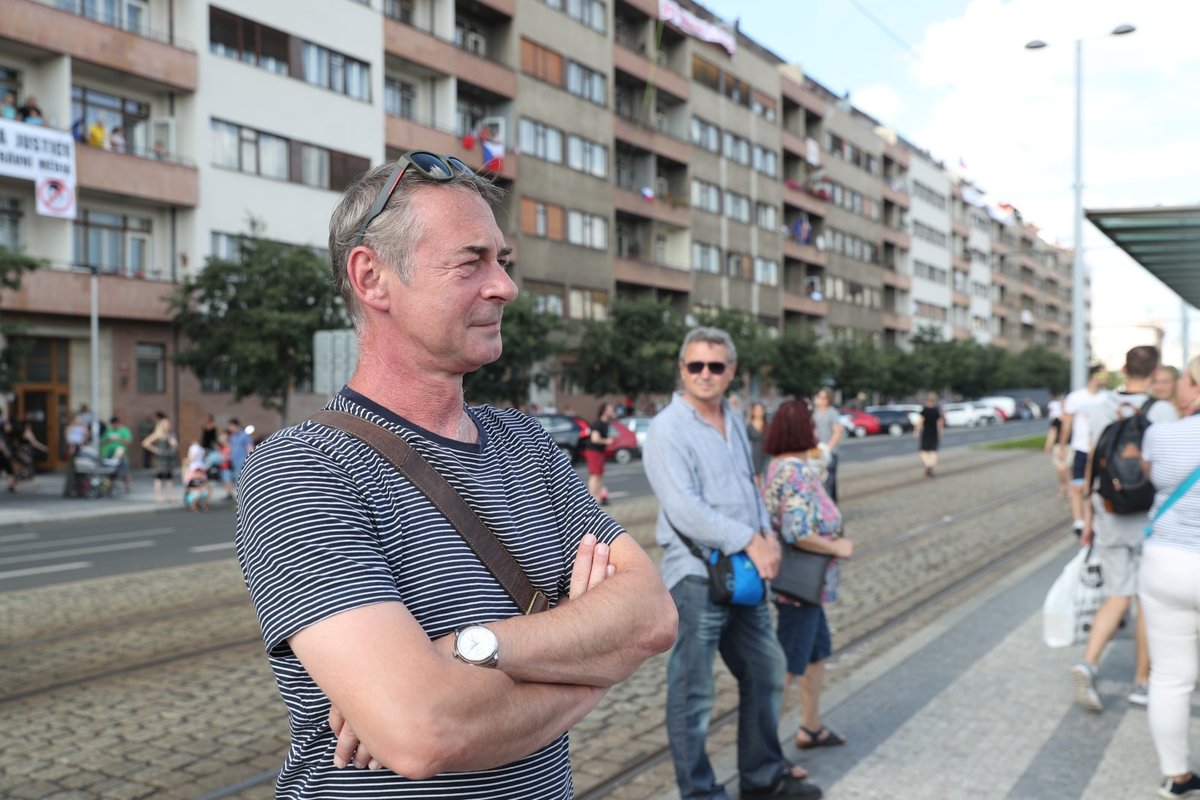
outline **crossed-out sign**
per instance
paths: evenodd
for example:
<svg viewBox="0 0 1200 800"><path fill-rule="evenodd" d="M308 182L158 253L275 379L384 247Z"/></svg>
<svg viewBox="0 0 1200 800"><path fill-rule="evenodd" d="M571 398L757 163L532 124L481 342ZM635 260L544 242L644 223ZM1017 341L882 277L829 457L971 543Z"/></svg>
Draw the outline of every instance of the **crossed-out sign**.
<svg viewBox="0 0 1200 800"><path fill-rule="evenodd" d="M57 178L42 178L37 182L36 193L37 210L39 214L61 217L75 218L74 210L75 200L73 188L63 181Z"/></svg>
<svg viewBox="0 0 1200 800"><path fill-rule="evenodd" d="M75 143L68 131L6 119L0 119L0 176L29 180L34 184L37 214L68 219L76 218L76 182Z"/></svg>

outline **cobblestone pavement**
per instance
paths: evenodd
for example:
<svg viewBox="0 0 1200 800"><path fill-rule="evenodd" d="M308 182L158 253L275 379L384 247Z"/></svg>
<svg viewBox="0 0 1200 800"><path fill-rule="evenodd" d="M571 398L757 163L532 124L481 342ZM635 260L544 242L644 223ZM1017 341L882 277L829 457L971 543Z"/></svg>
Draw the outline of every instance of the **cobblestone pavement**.
<svg viewBox="0 0 1200 800"><path fill-rule="evenodd" d="M0 718L0 798L199 798L278 767L287 745L286 719L258 640L258 630L234 559L198 565L0 595L0 699ZM836 648L872 629L890 612L922 600L980 565L994 552L1068 515L1055 499L1051 468L1039 455L957 450L946 455L937 479L918 480L915 458L846 466L841 473L848 532L862 555L845 566L842 601L830 608ZM571 734L577 790L582 793L667 744L662 726L665 655L649 660L630 680L619 686ZM935 611L905 621L831 666L831 690L860 663L918 631ZM659 758L637 777L608 795L614 798L654 798L674 789L669 758ZM613 505L614 513L652 553L652 500ZM724 667L718 667L717 717L736 706L736 687ZM734 744L734 724L712 731L709 752L723 752ZM269 783L228 795L246 799L271 797ZM976 507L1006 496L1010 501L978 514ZM796 698L789 696L787 718L795 720ZM910 537L902 546L886 544L897 535Z"/></svg>

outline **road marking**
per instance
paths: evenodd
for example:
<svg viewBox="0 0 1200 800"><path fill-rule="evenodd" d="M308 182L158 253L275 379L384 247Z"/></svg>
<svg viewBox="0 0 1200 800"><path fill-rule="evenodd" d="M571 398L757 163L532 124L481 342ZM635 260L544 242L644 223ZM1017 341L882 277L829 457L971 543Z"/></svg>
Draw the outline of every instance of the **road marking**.
<svg viewBox="0 0 1200 800"><path fill-rule="evenodd" d="M189 552L196 553L202 553L235 548L235 542L222 542L213 544L189 547Z"/></svg>
<svg viewBox="0 0 1200 800"><path fill-rule="evenodd" d="M614 491L609 493L609 499L617 499L627 497L631 494L627 491Z"/></svg>
<svg viewBox="0 0 1200 800"><path fill-rule="evenodd" d="M93 544L99 542L132 538L172 534L178 531L172 527L143 530L92 536L85 536L55 540L44 540L34 543L4 547L0 547L0 552L12 552L37 548L51 547L74 544Z"/></svg>
<svg viewBox="0 0 1200 800"><path fill-rule="evenodd" d="M146 540L86 548L79 548L72 550L50 552L0 558L0 564L9 564L52 559L63 557L135 549L153 547L156 542Z"/></svg>
<svg viewBox="0 0 1200 800"><path fill-rule="evenodd" d="M81 569L87 568L92 566L92 562L71 562L69 563L24 569L5 572L0 572L0 580L14 578L23 577L47 573Z"/></svg>
<svg viewBox="0 0 1200 800"><path fill-rule="evenodd" d="M26 541L37 538L39 534L35 533L23 533L4 536L0 536L0 544L11 542Z"/></svg>

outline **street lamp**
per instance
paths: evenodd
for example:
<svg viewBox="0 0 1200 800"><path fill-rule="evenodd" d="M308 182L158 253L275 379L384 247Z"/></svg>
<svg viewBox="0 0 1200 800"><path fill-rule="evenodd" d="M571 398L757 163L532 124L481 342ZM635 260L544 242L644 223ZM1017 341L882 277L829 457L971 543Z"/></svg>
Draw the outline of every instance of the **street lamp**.
<svg viewBox="0 0 1200 800"><path fill-rule="evenodd" d="M1072 271L1072 334L1071 357L1071 389L1082 387L1087 381L1087 332L1084 297L1085 289L1082 238L1083 231L1082 128L1082 39L1075 39L1075 93L1074 210L1074 247ZM1123 24L1113 29L1109 35L1118 36L1133 33L1136 29L1133 25ZM1036 50L1048 47L1047 43L1041 40L1032 40L1025 45L1025 49Z"/></svg>
<svg viewBox="0 0 1200 800"><path fill-rule="evenodd" d="M91 288L90 328L91 348L91 434L93 445L98 447L100 435L99 384L99 340L98 323L99 313L98 268L94 264L90 269L91 275L90 280Z"/></svg>

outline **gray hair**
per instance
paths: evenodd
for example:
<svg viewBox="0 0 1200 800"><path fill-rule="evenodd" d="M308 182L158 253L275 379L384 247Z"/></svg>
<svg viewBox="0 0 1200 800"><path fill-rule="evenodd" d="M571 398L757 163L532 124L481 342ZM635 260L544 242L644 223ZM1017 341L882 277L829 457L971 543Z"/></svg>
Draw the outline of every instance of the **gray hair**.
<svg viewBox="0 0 1200 800"><path fill-rule="evenodd" d="M679 362L683 363L688 347L695 342L700 342L726 347L728 358L730 363L737 364L737 355L736 348L729 333L722 329L715 327L697 327L692 329L686 334L679 352Z"/></svg>
<svg viewBox="0 0 1200 800"><path fill-rule="evenodd" d="M367 228L361 244L372 250L407 283L411 278L411 253L425 234L420 218L409 212L413 198L420 192L432 187L476 192L490 205L500 202L504 192L487 178L454 171L449 180L432 180L414 169L405 172L383 211ZM348 278L348 256L354 248L358 230L393 169L395 163L385 163L363 173L347 187L331 217L329 227L329 248L334 286L342 297L355 328L359 329L363 321L362 311Z"/></svg>

